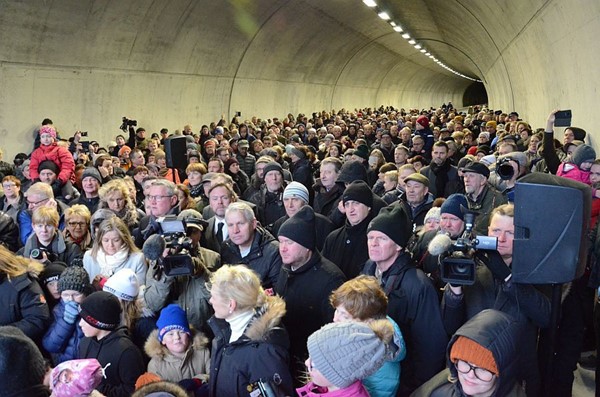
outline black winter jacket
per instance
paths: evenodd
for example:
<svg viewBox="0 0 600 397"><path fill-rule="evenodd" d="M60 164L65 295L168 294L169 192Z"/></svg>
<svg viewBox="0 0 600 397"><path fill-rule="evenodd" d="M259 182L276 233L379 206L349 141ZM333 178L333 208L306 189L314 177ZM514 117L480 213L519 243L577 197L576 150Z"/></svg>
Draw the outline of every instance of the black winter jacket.
<svg viewBox="0 0 600 397"><path fill-rule="evenodd" d="M343 183L336 183L328 192L322 185L319 178L313 186L313 190L316 192L313 205L315 213L319 213L325 216L330 217L333 212L337 209L338 204L342 197L345 188Z"/></svg>
<svg viewBox="0 0 600 397"><path fill-rule="evenodd" d="M18 224L7 214L3 212L0 212L0 243L13 252L17 252L20 246L20 240Z"/></svg>
<svg viewBox="0 0 600 397"><path fill-rule="evenodd" d="M316 246L318 250L322 251L325 241L327 237L335 228L334 224L325 216L319 213L315 213L315 222L316 242ZM285 221L289 219L289 216L285 215L279 219L273 224L271 228L271 232L273 236L278 237L279 230Z"/></svg>
<svg viewBox="0 0 600 397"><path fill-rule="evenodd" d="M369 259L367 243L367 226L373 217L371 212L364 220L357 225L352 226L347 220L344 226L333 231L327 237L322 252L323 256L331 261L340 268L347 278L351 279L360 274L365 262Z"/></svg>

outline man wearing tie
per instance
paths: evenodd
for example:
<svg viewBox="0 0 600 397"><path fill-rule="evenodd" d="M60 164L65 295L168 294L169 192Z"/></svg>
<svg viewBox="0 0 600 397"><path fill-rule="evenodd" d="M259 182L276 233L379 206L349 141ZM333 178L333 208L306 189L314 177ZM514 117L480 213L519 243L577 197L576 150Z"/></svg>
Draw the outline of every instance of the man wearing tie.
<svg viewBox="0 0 600 397"><path fill-rule="evenodd" d="M206 231L202 236L201 246L219 253L221 250L221 244L229 237L227 225L225 219L225 212L230 204L237 201L237 196L229 185L222 183L217 183L210 188L209 195L209 204L215 215L208 220L208 225Z"/></svg>

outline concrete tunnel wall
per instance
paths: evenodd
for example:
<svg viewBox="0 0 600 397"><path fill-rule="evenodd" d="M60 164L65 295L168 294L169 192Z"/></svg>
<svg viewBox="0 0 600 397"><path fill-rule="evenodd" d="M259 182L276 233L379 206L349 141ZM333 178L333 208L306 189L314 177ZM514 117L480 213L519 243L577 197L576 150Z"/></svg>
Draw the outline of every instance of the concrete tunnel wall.
<svg viewBox="0 0 600 397"><path fill-rule="evenodd" d="M184 0L160 1L63 0L42 2L7 0L0 3L0 143L9 162L18 151L31 151L34 128L45 117L51 117L66 138L78 129L90 131L90 138L104 144L115 138L122 115L135 118L151 133L164 126L172 131L192 122L195 131L224 114L228 120L239 110L246 116L268 117L315 110L387 105L407 107L427 107L449 101L462 106L462 96L470 82L445 71L413 48L359 0L215 1ZM596 37L600 34L600 4L594 0L448 1L425 0L388 4L401 23L432 52L454 69L484 81L491 107L518 111L536 127L543 126L548 111L555 107L574 109L573 123L595 134L594 125L583 117L593 114L599 80Z"/></svg>

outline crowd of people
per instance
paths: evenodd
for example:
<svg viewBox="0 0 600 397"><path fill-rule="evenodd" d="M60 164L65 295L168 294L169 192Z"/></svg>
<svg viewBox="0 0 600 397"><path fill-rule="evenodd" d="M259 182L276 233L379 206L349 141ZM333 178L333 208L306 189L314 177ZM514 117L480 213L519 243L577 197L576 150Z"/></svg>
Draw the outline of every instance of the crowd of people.
<svg viewBox="0 0 600 397"><path fill-rule="evenodd" d="M17 154L12 163L0 161L3 197L0 215L0 304L0 388L6 396L134 395L213 396L571 396L575 370L588 332L600 323L593 315L600 279L596 264L600 249L596 219L600 209L600 163L582 128L566 127L562 142L554 137L554 110L543 127L535 129L515 112L506 113L478 105L458 112L450 103L437 108L404 110L388 107L320 112L277 119L220 120L195 131L189 124L171 134L164 128L148 137L145 129L123 123L123 133L103 146L76 133L64 140L49 118L42 122L33 152ZM564 288L560 324L556 338L544 337L551 325L551 294L545 286L512 282L515 188L520 179L534 172L555 174L590 186L592 207L588 226L590 247L585 274ZM470 283L454 282L441 269L452 243L474 235L495 237L496 250L463 250L475 262L474 278ZM551 351L555 361L551 373L544 373L545 366L543 351ZM186 141L185 153L164 149L176 139ZM188 159L184 168L171 167L176 157ZM542 380L552 379L551 390Z"/></svg>

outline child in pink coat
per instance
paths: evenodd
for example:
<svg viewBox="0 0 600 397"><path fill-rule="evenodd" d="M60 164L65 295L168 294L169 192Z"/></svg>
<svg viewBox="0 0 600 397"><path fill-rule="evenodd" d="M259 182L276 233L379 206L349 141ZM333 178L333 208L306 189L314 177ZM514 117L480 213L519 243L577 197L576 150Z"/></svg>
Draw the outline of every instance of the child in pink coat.
<svg viewBox="0 0 600 397"><path fill-rule="evenodd" d="M39 179L39 166L44 161L49 160L56 164L60 170L57 178L62 186L71 179L74 173L75 163L72 155L67 148L58 146L56 142L56 131L52 125L45 125L40 128L40 146L31 153L30 162L30 176L32 180Z"/></svg>

